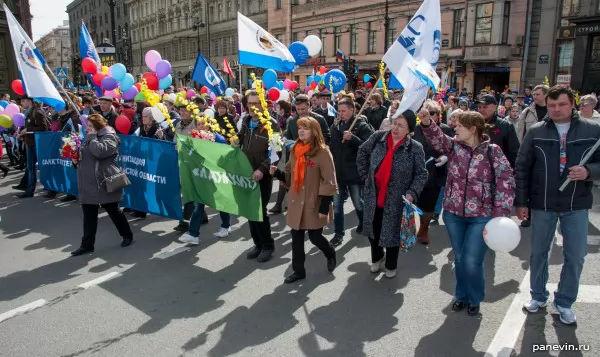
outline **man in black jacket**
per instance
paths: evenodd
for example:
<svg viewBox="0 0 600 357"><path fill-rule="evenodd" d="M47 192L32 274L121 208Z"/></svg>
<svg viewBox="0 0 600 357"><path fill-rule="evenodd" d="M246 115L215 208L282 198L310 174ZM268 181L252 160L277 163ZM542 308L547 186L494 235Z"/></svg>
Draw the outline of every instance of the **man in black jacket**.
<svg viewBox="0 0 600 357"><path fill-rule="evenodd" d="M531 207L531 217L532 225L530 267L531 272L530 281L532 299L524 305L525 309L533 313L546 306L549 295L546 286L548 279L548 256L554 238L557 222L559 218L564 242L563 250L564 262L553 304L559 313L561 322L569 325L577 321L571 307L577 297L580 277L587 251L587 244L589 213L593 200L592 189L594 180L600 180L600 151L596 150L588 162L581 167L580 162L600 138L600 125L594 122L582 119L573 108L574 94L570 88L562 86L555 86L548 91L546 98L548 113L544 120L531 126L523 140L516 163L516 197L517 215L519 219L527 219L528 213L527 206ZM558 189L567 179L571 181L562 192Z"/></svg>
<svg viewBox="0 0 600 357"><path fill-rule="evenodd" d="M310 103L308 97L302 94L296 97L296 110L297 116L296 116L287 121L286 135L286 139L291 140L296 140L298 137L298 128L296 123L299 118L307 116L311 117L315 119L319 122L323 135L326 144L329 145L331 138L330 129L325 118L317 113L310 111Z"/></svg>
<svg viewBox="0 0 600 357"><path fill-rule="evenodd" d="M331 92L323 92L318 94L319 102L318 100L319 105L313 112L321 116L325 119L327 123L327 128L334 124L335 116L330 112L329 107L331 99Z"/></svg>
<svg viewBox="0 0 600 357"><path fill-rule="evenodd" d="M100 113L107 121L108 125L116 130L115 122L118 115L112 106L113 98L108 96L104 96L99 99L100 103L99 108Z"/></svg>
<svg viewBox="0 0 600 357"><path fill-rule="evenodd" d="M350 132L350 128L355 118L354 112L355 108L354 103L350 98L344 98L339 102L338 107L339 122L331 126L331 139L330 148L334 161L338 186L338 193L334 199L334 236L330 243L334 246L338 246L343 242L344 232L344 202L349 194L355 209L359 222L356 232L362 234L363 206L362 192L364 187L364 182L362 181L358 172L356 160L359 146L367 140L374 132L371 127L361 115Z"/></svg>
<svg viewBox="0 0 600 357"><path fill-rule="evenodd" d="M519 142L514 125L505 119L498 118L497 113L497 108L498 104L496 98L491 95L484 95L478 102L478 111L485 119L487 124L491 126L487 133L491 140L491 142L501 147L511 166L513 169L515 167L515 163L519 149Z"/></svg>

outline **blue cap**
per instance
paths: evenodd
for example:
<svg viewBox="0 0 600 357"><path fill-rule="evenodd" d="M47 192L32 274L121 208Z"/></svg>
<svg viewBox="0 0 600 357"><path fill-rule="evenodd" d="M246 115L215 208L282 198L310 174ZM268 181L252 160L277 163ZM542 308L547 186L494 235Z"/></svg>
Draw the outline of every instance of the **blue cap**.
<svg viewBox="0 0 600 357"><path fill-rule="evenodd" d="M449 93L454 92L456 92L456 89L454 88L450 88L447 92Z"/></svg>

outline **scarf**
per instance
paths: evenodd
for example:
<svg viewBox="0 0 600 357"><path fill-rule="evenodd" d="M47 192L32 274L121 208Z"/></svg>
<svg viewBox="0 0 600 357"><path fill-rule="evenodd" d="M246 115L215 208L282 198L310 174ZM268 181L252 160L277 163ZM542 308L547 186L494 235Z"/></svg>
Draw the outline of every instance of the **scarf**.
<svg viewBox="0 0 600 357"><path fill-rule="evenodd" d="M378 189L377 202L377 207L384 208L386 195L387 193L389 183L391 176L391 172L393 164L393 157L394 153L399 146L402 145L406 138L401 139L394 147L392 136L390 133L387 140L387 151L381 164L378 170L375 175L375 183Z"/></svg>
<svg viewBox="0 0 600 357"><path fill-rule="evenodd" d="M296 158L294 169L294 191L298 191L299 188L303 186L306 167L306 159L305 155L310 151L311 145L309 144L305 144L299 141L294 147L294 154Z"/></svg>

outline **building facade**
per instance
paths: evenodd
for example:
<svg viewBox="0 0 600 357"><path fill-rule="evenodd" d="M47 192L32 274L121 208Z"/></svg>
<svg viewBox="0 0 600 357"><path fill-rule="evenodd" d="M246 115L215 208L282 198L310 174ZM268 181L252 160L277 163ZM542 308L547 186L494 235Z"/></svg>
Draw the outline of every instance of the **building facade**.
<svg viewBox="0 0 600 357"><path fill-rule="evenodd" d="M267 28L267 19L266 2L261 0L184 0L175 2L170 0L125 0L129 10L129 20L132 43L132 52L133 62L132 73L138 75L147 71L144 61L144 54L151 49L157 50L163 57L171 62L174 85L189 85L193 68L198 52L200 52L219 70L223 70L223 59L226 57L232 70L236 73L236 80L226 79L230 86L239 86L237 27L237 11L251 18L261 26ZM244 67L243 84L247 84L246 77L251 69Z"/></svg>
<svg viewBox="0 0 600 357"><path fill-rule="evenodd" d="M367 73L376 77L378 65L385 51L396 39L423 1L389 1L349 0L301 0L289 1L271 0L269 5L269 30L278 38L288 43L301 40L311 34L319 36L324 44L316 64L334 67L343 65L335 59L338 47L346 56L355 60L358 67L357 84L361 86L361 78ZM523 57L523 35L525 31L527 0L496 0L492 1L472 0L441 0L442 48L437 69L439 74L449 71L449 85L455 87L466 87L469 91L480 90L487 86L502 90L506 85L516 89L520 87L521 65ZM306 83L307 76L311 74L315 63L301 66L292 76L301 83ZM387 6L388 29L386 34L386 8Z"/></svg>
<svg viewBox="0 0 600 357"><path fill-rule="evenodd" d="M75 61L82 61L79 57L79 39L82 20L85 24L95 45L107 49L111 56L106 56L103 64L110 65L116 62L121 62L127 65L130 61L131 47L130 43L129 26L127 22L128 15L124 0L74 0L67 7L66 11L69 16L69 33L71 44L71 49L74 56L70 66L75 68ZM75 82L81 84L85 83L84 76L80 72L76 74ZM114 33L112 21L114 15Z"/></svg>
<svg viewBox="0 0 600 357"><path fill-rule="evenodd" d="M10 93L14 99L17 95L10 89L11 81L18 78L18 69L11 38L6 20L6 16L2 7L0 7L0 93ZM32 16L30 12L29 0L3 0L15 16L30 38L32 38L32 26L31 24Z"/></svg>
<svg viewBox="0 0 600 357"><path fill-rule="evenodd" d="M70 71L72 55L71 48L69 30L69 25L68 21L63 21L63 25L52 30L34 43L43 56L50 68L54 71L58 68L67 68L66 74L68 75L68 79L72 81L71 71Z"/></svg>

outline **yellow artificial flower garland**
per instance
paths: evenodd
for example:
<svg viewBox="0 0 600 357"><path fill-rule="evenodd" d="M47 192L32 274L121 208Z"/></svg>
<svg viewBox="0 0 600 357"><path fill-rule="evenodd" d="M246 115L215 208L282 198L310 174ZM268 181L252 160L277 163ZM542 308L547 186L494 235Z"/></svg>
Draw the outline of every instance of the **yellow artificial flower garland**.
<svg viewBox="0 0 600 357"><path fill-rule="evenodd" d="M257 79L255 74L251 72L251 77L256 88L255 89L258 95L260 101L263 108L263 112L260 112L258 108L252 107L254 113L258 116L260 121L263 126L263 128L267 131L268 135L269 143L273 138L273 130L271 124L271 120L270 115L268 111L268 104L267 104L262 86L262 81Z"/></svg>
<svg viewBox="0 0 600 357"><path fill-rule="evenodd" d="M157 93L149 89L146 83L146 79L142 79L141 84L141 89L140 93L143 93L146 99L146 102L152 107L157 107L161 111L165 118L170 128L174 133L175 129L173 123L171 120L169 113L165 105L160 102L161 98Z"/></svg>
<svg viewBox="0 0 600 357"><path fill-rule="evenodd" d="M231 142L239 140L234 127L229 123L226 125L229 130L228 132L222 128L221 128L216 119L213 118L207 115L200 115L200 110L194 102L186 99L186 92L181 92L177 94L177 102L184 105L188 111L192 112L192 120L197 121L202 120L208 125L213 133L217 133L221 134L225 137Z"/></svg>
<svg viewBox="0 0 600 357"><path fill-rule="evenodd" d="M385 66L385 64L382 60L379 65L379 70L382 86L382 91L383 89L385 99L389 99L388 92L384 76Z"/></svg>

